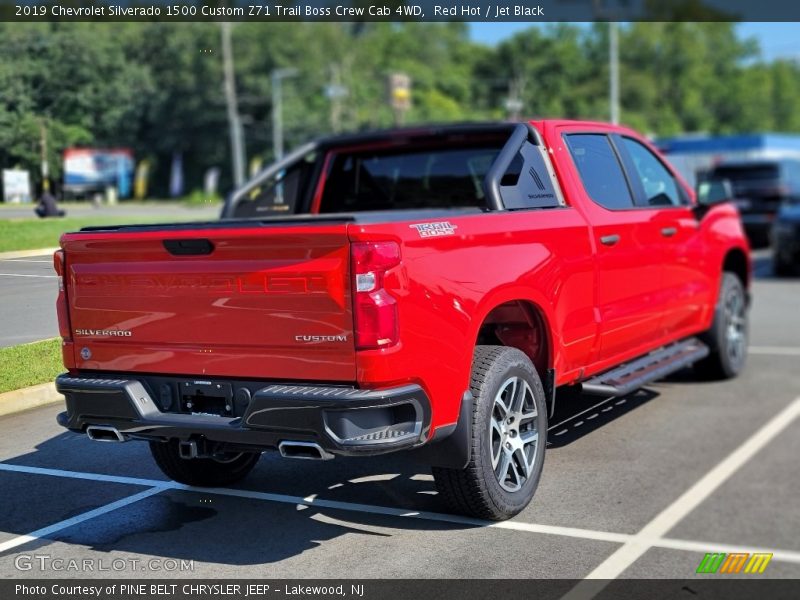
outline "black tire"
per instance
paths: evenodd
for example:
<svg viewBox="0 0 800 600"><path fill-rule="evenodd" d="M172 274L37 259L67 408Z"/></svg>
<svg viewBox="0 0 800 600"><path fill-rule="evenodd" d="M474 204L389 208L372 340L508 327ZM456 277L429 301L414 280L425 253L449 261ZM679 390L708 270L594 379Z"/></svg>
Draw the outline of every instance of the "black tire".
<svg viewBox="0 0 800 600"><path fill-rule="evenodd" d="M729 379L737 376L744 368L747 355L748 331L748 311L746 291L738 276L730 272L723 272L719 296L711 328L699 337L709 346L711 351L708 357L695 364L695 371L705 379Z"/></svg>
<svg viewBox="0 0 800 600"><path fill-rule="evenodd" d="M542 383L530 359L518 349L501 346L477 346L474 353L471 377L471 391L474 397L472 437L469 462L465 469L432 468L438 492L451 511L482 519L505 520L519 513L529 504L535 493L543 468L547 434L547 408ZM503 403L518 389L521 393L518 398L519 413L511 410L505 413L508 418L498 419L503 413L497 399ZM512 380L527 384L513 389L509 387ZM506 457L510 460L503 473ZM503 472L502 481L495 471ZM509 410L518 404L509 402ZM530 417L533 408L536 417ZM502 425L503 431L494 424Z"/></svg>
<svg viewBox="0 0 800 600"><path fill-rule="evenodd" d="M150 442L150 450L158 466L167 477L178 482L193 486L210 487L220 487L232 484L239 481L248 475L260 458L260 453L247 452L232 454L219 459L211 458L202 458L184 459L179 455L178 440L170 440L166 442Z"/></svg>

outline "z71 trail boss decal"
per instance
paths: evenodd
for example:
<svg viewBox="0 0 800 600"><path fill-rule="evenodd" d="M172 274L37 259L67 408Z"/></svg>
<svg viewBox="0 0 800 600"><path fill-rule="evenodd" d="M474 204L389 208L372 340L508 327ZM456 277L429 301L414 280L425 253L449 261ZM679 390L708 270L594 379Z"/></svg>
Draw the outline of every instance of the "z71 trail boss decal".
<svg viewBox="0 0 800 600"><path fill-rule="evenodd" d="M435 222L413 224L409 226L416 229L422 238L453 235L457 226L446 221L444 222Z"/></svg>

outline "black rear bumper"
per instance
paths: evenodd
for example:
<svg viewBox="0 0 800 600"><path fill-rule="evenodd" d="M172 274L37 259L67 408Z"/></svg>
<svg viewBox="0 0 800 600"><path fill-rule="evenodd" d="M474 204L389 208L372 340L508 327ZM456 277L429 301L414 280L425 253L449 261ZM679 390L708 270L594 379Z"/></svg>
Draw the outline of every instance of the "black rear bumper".
<svg viewBox="0 0 800 600"><path fill-rule="evenodd" d="M431 413L428 397L419 385L410 385L378 390L365 390L342 386L290 385L248 382L245 402L237 395L230 415L222 415L192 412L179 402L168 402L147 390L179 389L181 385L190 385L190 379L156 377L78 376L63 374L56 379L56 389L65 396L67 411L58 416L59 424L75 432L84 432L89 425L116 428L125 439L199 441L220 444L226 447L259 450L277 448L282 441L313 442L333 454L348 455L379 454L421 446L428 439ZM237 393L243 389L238 382L228 382Z"/></svg>

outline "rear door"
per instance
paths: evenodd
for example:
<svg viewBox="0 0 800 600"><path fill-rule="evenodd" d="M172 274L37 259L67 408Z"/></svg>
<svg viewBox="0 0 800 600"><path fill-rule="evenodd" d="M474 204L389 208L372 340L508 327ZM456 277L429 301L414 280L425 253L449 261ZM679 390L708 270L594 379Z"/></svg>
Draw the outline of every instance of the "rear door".
<svg viewBox="0 0 800 600"><path fill-rule="evenodd" d="M635 203L635 193L623 169L620 157L611 137L602 131L587 131L581 128L564 128L563 136L573 161L577 176L581 182L583 198L581 204L591 225L597 256L598 282L596 302L599 323L600 341L596 362L608 365L639 353L643 347L648 347L658 333L662 310L661 286L663 276L661 246L658 242L651 212L640 210Z"/></svg>
<svg viewBox="0 0 800 600"><path fill-rule="evenodd" d="M349 278L349 246L346 223L276 224L251 223L203 228L123 228L117 231L68 234L62 241L66 256L68 302L77 368L89 370L182 374L196 376L235 376L261 379L355 381L355 359Z"/></svg>

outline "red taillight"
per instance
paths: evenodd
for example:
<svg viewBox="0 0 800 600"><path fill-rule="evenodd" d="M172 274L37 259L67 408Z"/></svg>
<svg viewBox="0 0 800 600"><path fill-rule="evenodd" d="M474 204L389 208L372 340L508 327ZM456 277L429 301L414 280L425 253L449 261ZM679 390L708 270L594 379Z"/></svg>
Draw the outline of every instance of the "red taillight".
<svg viewBox="0 0 800 600"><path fill-rule="evenodd" d="M396 344L399 338L398 317L396 300L384 288L384 278L387 272L400 264L400 248L396 242L384 241L380 242L354 242L351 247L354 301L355 341L358 350L385 348Z"/></svg>
<svg viewBox="0 0 800 600"><path fill-rule="evenodd" d="M56 304L59 332L62 338L67 341L71 339L71 330L69 322L65 280L65 255L63 250L59 250L54 253L54 267L55 271L58 276L58 294Z"/></svg>

